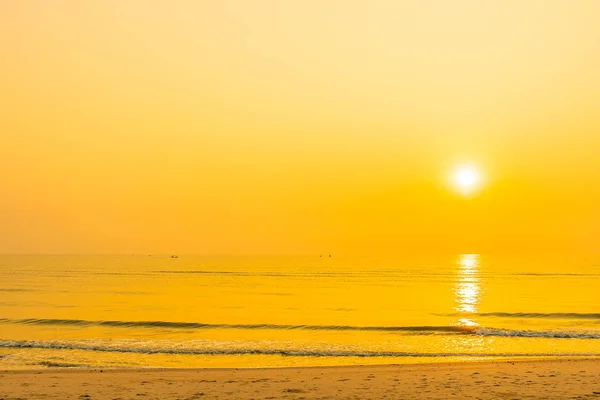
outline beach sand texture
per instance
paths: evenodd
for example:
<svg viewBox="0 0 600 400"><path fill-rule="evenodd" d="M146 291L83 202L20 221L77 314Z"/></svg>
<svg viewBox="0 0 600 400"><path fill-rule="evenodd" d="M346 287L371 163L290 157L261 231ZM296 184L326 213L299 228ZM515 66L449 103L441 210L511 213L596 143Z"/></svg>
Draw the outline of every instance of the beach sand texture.
<svg viewBox="0 0 600 400"><path fill-rule="evenodd" d="M0 371L0 400L29 399L77 399L81 400L152 399L398 399L578 399L600 398L600 359L575 360L562 360L475 362L439 364L261 369L113 370L68 370L52 369L29 371Z"/></svg>

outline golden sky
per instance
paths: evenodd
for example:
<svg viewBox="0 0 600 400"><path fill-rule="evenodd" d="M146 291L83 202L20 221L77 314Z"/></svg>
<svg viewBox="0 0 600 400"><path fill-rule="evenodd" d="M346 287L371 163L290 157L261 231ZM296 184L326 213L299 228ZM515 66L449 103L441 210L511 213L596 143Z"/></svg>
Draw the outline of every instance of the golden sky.
<svg viewBox="0 0 600 400"><path fill-rule="evenodd" d="M564 250L600 251L600 42L600 1L527 0L301 1L154 1L4 0L0 6L0 253L118 253L285 254L419 251L488 252ZM448 172L462 162L478 166L484 179L477 193L465 197L448 183Z"/></svg>

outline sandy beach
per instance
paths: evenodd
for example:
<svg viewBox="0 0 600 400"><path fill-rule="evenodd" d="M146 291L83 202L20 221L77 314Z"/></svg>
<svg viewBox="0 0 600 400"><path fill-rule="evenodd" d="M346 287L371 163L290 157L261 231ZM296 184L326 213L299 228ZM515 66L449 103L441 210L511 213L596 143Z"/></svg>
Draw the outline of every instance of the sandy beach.
<svg viewBox="0 0 600 400"><path fill-rule="evenodd" d="M388 399L515 399L528 398L561 399L570 398L585 399L600 398L600 359L573 360L475 362L452 364L439 364L253 369L192 369L112 370L80 370L52 369L0 372L0 400L33 399L96 399L100 400L135 399Z"/></svg>

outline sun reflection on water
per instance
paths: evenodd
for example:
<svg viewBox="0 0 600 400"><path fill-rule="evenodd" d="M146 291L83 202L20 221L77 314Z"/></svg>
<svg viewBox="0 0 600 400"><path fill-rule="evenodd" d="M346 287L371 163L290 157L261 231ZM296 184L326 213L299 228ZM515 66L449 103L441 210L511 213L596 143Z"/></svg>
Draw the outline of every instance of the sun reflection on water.
<svg viewBox="0 0 600 400"><path fill-rule="evenodd" d="M480 296L481 292L480 288L479 271L479 256L476 254L464 254L459 256L458 265L458 274L454 288L455 311L462 314L458 321L458 325L467 326L478 326L478 323L471 317L478 312L478 305L480 301Z"/></svg>

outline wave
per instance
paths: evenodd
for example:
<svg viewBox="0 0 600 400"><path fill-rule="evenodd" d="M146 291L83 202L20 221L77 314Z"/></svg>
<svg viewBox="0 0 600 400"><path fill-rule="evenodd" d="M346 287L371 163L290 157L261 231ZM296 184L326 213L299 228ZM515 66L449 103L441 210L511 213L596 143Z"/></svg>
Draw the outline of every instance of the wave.
<svg viewBox="0 0 600 400"><path fill-rule="evenodd" d="M467 352L445 353L426 353L391 351L330 350L324 349L315 350L309 349L275 349L253 348L184 348L136 347L101 345L90 343L59 341L34 341L0 340L0 348L37 349L68 350L127 353L152 354L199 355L268 355L296 357L421 357L435 358L440 357L471 357L475 358L498 357L599 357L600 353L473 353Z"/></svg>
<svg viewBox="0 0 600 400"><path fill-rule="evenodd" d="M577 331L573 330L553 331L522 330L489 328L477 326L452 325L444 326L363 326L341 325L296 325L274 324L215 324L188 322L150 321L85 320L75 319L14 319L0 318L0 323L9 324L52 326L70 326L79 327L102 326L122 328L159 328L182 329L229 329L252 330L301 330L324 331L366 331L399 332L415 335L440 334L454 334L505 337L543 338L566 339L600 339L600 331Z"/></svg>
<svg viewBox="0 0 600 400"><path fill-rule="evenodd" d="M507 318L542 318L565 319L600 319L600 313L518 313L496 312L490 312L488 313L480 313L479 316L491 316Z"/></svg>
<svg viewBox="0 0 600 400"><path fill-rule="evenodd" d="M9 324L36 325L47 325L74 326L78 327L99 326L130 328L156 328L191 329L236 329L259 330L263 329L268 330L321 330L344 331L381 331L423 333L446 333L467 334L472 333L475 329L474 327L458 326L363 326L341 325L298 325L276 324L215 324L188 322L154 321L133 321L101 320L95 321L91 320L69 319L14 319L0 318L0 323Z"/></svg>
<svg viewBox="0 0 600 400"><path fill-rule="evenodd" d="M474 334L482 336L509 337L538 338L570 339L600 339L600 332L570 331L544 331L522 330L492 329L494 328L479 328L474 331Z"/></svg>
<svg viewBox="0 0 600 400"><path fill-rule="evenodd" d="M512 318L521 318L544 319L600 319L600 313L565 313L557 312L549 313L527 312L518 312L514 313L506 312L487 312L485 313L474 313L469 315L480 317L489 317ZM464 313L451 313L447 314L434 314L432 315L445 316L464 316Z"/></svg>

